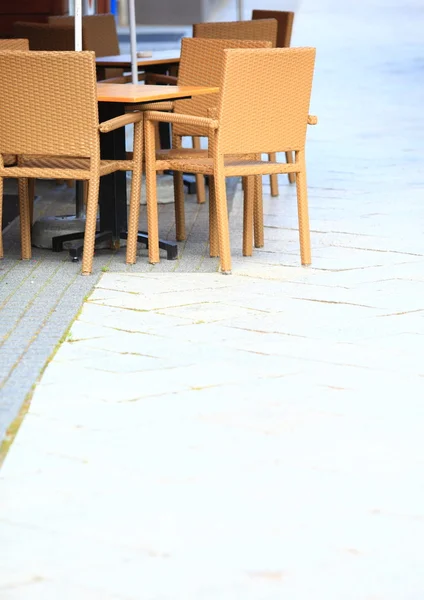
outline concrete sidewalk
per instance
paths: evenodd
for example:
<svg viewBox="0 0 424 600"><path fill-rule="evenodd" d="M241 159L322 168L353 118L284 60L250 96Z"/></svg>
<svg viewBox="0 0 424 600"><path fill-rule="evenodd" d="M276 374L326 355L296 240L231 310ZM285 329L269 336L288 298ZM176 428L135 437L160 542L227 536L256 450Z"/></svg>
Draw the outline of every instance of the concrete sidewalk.
<svg viewBox="0 0 424 600"><path fill-rule="evenodd" d="M215 273L166 273L166 261L144 273L128 267L124 273L104 273L36 389L31 407L0 472L0 600L359 600L421 600L424 596L424 561L421 550L424 528L423 420L424 372L422 357L424 338L423 160L422 7L417 0L398 7L371 0L365 13L359 3L305 0L297 18L294 45L317 45L317 62L311 113L319 115L319 127L309 129L307 155L313 248L313 267L299 267L295 194L282 177L280 198L265 197L266 245L251 258L241 257L241 231L233 226L234 275L228 278ZM233 222L240 218L240 193L234 199ZM203 249L204 239L190 241Z"/></svg>

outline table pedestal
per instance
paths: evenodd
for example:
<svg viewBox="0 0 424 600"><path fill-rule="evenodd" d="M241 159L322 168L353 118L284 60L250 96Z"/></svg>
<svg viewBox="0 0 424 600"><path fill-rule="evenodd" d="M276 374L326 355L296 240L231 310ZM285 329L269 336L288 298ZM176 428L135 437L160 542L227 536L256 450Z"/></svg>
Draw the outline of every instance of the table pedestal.
<svg viewBox="0 0 424 600"><path fill-rule="evenodd" d="M114 249L118 248L121 239L127 239L127 209L126 174L123 170L101 177L99 195L100 217L99 230L96 236L96 243L107 242ZM123 127L107 133L101 134L101 159L118 160L126 160L125 137L125 131ZM125 108L122 103L108 102L99 102L99 117L100 123L125 113ZM63 243L83 239L84 231L58 236L52 238L52 249L57 252L63 251ZM178 248L177 243L159 239L159 247L166 251L168 260L175 260L178 255ZM73 261L78 261L83 252L83 245L82 241L73 245L69 250L70 256ZM148 246L148 234L144 232L138 232L138 242ZM81 194L77 189L77 195Z"/></svg>

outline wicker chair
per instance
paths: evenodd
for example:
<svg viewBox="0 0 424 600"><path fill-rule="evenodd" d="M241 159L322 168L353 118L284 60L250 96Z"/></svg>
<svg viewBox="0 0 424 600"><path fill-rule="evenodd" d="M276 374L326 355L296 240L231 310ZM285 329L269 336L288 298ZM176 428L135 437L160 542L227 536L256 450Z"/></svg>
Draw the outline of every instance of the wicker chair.
<svg viewBox="0 0 424 600"><path fill-rule="evenodd" d="M275 47L277 39L277 34L278 24L275 19L263 19L265 20L248 21L218 22L198 23L193 25L193 37L199 38L228 39L267 41L271 43L271 47ZM205 186L204 179L201 175L196 175L196 185L199 203L204 202L205 194ZM200 139L193 136L193 148L200 148Z"/></svg>
<svg viewBox="0 0 424 600"><path fill-rule="evenodd" d="M282 35L282 19L280 11L261 11L268 14L262 18L258 17L251 21L245 21L206 23L195 24L193 27L193 36L198 37L207 37L231 39L264 39L272 42L272 47L277 47ZM276 174L270 175L271 196L278 196L278 179ZM286 162L293 162L292 153L286 152ZM294 183L295 178L294 174L288 173L289 183ZM276 17L267 15L272 12L279 13ZM269 160L275 161L277 157L270 155Z"/></svg>
<svg viewBox="0 0 424 600"><path fill-rule="evenodd" d="M112 14L98 14L94 15L87 15L82 17L82 39L83 49L94 51L97 57L116 55L120 55L120 50L115 18ZM56 27L63 26L74 27L74 16L49 16L48 21L49 25ZM105 70L105 78L121 77L124 73L123 69L110 68Z"/></svg>
<svg viewBox="0 0 424 600"><path fill-rule="evenodd" d="M181 43L181 57L178 81L178 85L203 85L215 87L219 86L223 66L224 50L232 48L270 48L272 43L265 41L235 40L229 40L198 38L184 38ZM157 158L166 160L170 155L174 158L197 157L208 157L208 150L202 150L196 145L194 149L182 148L182 137L187 136L192 136L194 140L200 140L200 137L209 135L207 129L182 124L174 123L172 130L173 135L171 151L167 150L158 151ZM186 100L176 101L167 107L172 108L175 114L182 114L207 117L210 109L217 107L218 95L214 94ZM174 172L174 191L175 203L176 237L178 241L186 240L185 222L183 175L179 172ZM196 174L197 189L202 189L199 184L204 184L204 175ZM213 204L212 194L210 194L210 211ZM157 110L162 110L160 106Z"/></svg>
<svg viewBox="0 0 424 600"><path fill-rule="evenodd" d="M37 51L43 50L50 51L69 51L74 50L74 28L67 26L52 28L48 23L14 22L14 36L21 38L27 38L29 42L29 49Z"/></svg>
<svg viewBox="0 0 424 600"><path fill-rule="evenodd" d="M252 11L252 20L274 19L278 22L277 32L276 47L290 47L294 18L294 12L285 11L267 10L256 9Z"/></svg>
<svg viewBox="0 0 424 600"><path fill-rule="evenodd" d="M94 52L8 52L0 52L0 70L3 78L0 110L0 199L4 177L17 177L19 181L21 216L21 231L22 259L29 259L31 255L29 208L27 194L28 178L88 180L89 186L82 269L84 275L92 272L100 176L119 171L132 170L133 174L130 208L130 228L139 227L133 220L139 206L143 142L142 127L143 112L133 112L99 124ZM100 160L100 132L106 133L130 123L134 124L135 147L133 160ZM1 156L7 153L18 155L18 165L5 168ZM3 252L0 242L0 257Z"/></svg>
<svg viewBox="0 0 424 600"><path fill-rule="evenodd" d="M271 18L277 20L278 25L276 47L290 47L294 18L294 13L287 11L263 10L256 9L252 11L252 20L270 19ZM272 196L278 196L278 177L275 173L270 176L270 187ZM295 173L288 173L288 177L290 184L295 182ZM293 162L292 153L286 152L286 162ZM275 161L276 157L272 155L268 159Z"/></svg>
<svg viewBox="0 0 424 600"><path fill-rule="evenodd" d="M249 186L253 182L250 177L266 174L296 172L301 260L304 265L310 264L311 258L305 159L306 124L316 124L316 117L308 116L315 57L315 48L289 48L287 49L225 50L218 108L211 111L208 118L152 111L145 112L145 160L149 239L149 259L153 264L159 261L157 202L156 193L156 170L168 169L183 172L203 173L214 177L216 218L221 272L231 273L231 258L225 182L225 176L241 176L249 178ZM189 157L163 160L156 160L154 142L154 122L169 122L208 129L212 150L212 157L195 159ZM243 255L251 255L253 250L253 225L263 220L263 212L254 216L254 210L259 211L259 204L254 205L253 195L248 194L244 209ZM295 151L295 162L287 164L260 160L232 159L230 155L253 155L258 158L264 152L288 151ZM135 236L137 231L132 231L130 235Z"/></svg>

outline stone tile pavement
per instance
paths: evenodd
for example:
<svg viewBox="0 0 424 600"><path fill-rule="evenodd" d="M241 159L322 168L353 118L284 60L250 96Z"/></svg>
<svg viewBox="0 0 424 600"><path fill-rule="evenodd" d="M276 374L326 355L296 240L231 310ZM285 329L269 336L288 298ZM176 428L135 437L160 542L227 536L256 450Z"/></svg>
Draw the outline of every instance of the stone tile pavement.
<svg viewBox="0 0 424 600"><path fill-rule="evenodd" d="M240 257L239 194L232 204L234 275L228 278L216 273L216 261L186 259L149 268L141 256L136 268L122 268L121 252L109 262L110 272L104 273L35 390L31 406L0 474L0 598L7 600L94 599L275 600L421 600L424 596L422 541L424 530L423 423L424 261L421 204L424 149L420 112L423 98L421 18L424 10L416 0L389 6L374 0L365 9L359 3L304 0L297 18L295 44L318 46L317 67L311 112L319 114L320 126L309 130L308 167L314 266L299 267L294 190L282 179L280 198L265 198L266 246L250 259ZM201 231L207 215L193 204L194 223L189 240L193 253L206 245ZM171 217L164 207L162 229L172 235Z"/></svg>

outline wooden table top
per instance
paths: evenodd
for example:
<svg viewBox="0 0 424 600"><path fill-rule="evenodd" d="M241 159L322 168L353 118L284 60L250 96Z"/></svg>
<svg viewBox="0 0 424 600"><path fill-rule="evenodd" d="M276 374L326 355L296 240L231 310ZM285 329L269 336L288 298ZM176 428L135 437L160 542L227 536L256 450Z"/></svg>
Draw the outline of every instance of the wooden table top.
<svg viewBox="0 0 424 600"><path fill-rule="evenodd" d="M218 87L195 86L142 85L136 84L117 84L97 83L97 96L99 102L144 103L165 100L171 100L179 98L188 98L195 96L220 92Z"/></svg>
<svg viewBox="0 0 424 600"><path fill-rule="evenodd" d="M167 51L153 51L151 57L147 57L137 58L137 63L139 67L152 65L167 64L178 64L180 60L180 54L179 50L169 50ZM116 55L100 57L96 58L96 66L101 68L112 67L122 67L126 68L131 66L131 58L130 54L124 54L120 55Z"/></svg>

